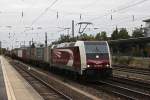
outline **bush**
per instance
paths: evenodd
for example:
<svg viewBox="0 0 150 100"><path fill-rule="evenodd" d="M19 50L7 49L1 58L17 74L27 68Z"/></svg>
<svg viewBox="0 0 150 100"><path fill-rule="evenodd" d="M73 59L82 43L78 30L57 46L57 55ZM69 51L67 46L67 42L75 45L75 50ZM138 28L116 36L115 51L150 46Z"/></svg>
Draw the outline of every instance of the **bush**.
<svg viewBox="0 0 150 100"><path fill-rule="evenodd" d="M149 69L150 67L150 63L148 67Z"/></svg>
<svg viewBox="0 0 150 100"><path fill-rule="evenodd" d="M131 62L132 61L134 60L133 57L129 56L131 57L128 57L126 63L129 65Z"/></svg>
<svg viewBox="0 0 150 100"><path fill-rule="evenodd" d="M126 64L127 60L126 58L120 58L119 60L119 64Z"/></svg>
<svg viewBox="0 0 150 100"><path fill-rule="evenodd" d="M118 59L119 61L118 57L115 57L114 59L114 63L118 63Z"/></svg>

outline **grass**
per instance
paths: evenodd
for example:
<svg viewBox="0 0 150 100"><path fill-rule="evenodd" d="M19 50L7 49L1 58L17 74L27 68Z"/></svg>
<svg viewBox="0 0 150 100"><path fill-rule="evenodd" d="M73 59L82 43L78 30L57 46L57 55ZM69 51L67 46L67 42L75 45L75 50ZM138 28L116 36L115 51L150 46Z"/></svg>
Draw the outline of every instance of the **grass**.
<svg viewBox="0 0 150 100"><path fill-rule="evenodd" d="M134 67L138 67L141 68L139 67L146 68L150 68L150 59L137 58L133 57L117 56L115 57L113 57L112 62L114 64L127 65Z"/></svg>

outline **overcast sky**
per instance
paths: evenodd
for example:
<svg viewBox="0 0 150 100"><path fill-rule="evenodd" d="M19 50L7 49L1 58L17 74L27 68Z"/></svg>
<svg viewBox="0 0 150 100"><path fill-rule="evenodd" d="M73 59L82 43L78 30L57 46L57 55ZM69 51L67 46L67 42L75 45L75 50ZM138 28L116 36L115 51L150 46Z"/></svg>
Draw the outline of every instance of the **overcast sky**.
<svg viewBox="0 0 150 100"><path fill-rule="evenodd" d="M79 23L77 22L83 21L92 22L93 24L88 26L88 28L85 32L89 34L94 34L94 35L98 32L102 31L106 31L109 37L116 26L119 28L128 28L130 35L132 30L136 27L140 27L142 23L143 27L144 25L143 21L142 20L150 18L150 0L0 0L0 39L3 43L3 47L7 47L11 48L13 44L13 47L19 47L20 43L17 41L26 41L26 45L33 37L34 41L44 42L44 33L46 32L48 33L48 37L49 43L54 40L58 38L60 34L67 34L67 31L62 31L64 30L60 28L70 28L71 26L71 21L75 19L75 24ZM77 36L79 26L75 25L75 33ZM51 4L54 3L54 5L50 7ZM99 28L95 31L94 28ZM80 14L82 15L80 20ZM135 19L133 20L133 14ZM57 16L57 11L58 13L58 19ZM112 16L112 21L111 18L111 14ZM71 31L70 29L70 33L71 35Z"/></svg>

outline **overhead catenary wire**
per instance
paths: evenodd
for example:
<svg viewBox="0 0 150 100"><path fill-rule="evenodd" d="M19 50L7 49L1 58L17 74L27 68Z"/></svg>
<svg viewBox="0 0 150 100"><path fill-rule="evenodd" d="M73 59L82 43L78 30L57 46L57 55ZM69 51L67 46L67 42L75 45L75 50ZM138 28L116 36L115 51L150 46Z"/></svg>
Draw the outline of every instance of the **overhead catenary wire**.
<svg viewBox="0 0 150 100"><path fill-rule="evenodd" d="M127 6L117 9L117 11L120 11L133 7L143 3L147 1L150 1L148 0L141 0L141 1L133 3L132 5L132 3ZM114 10L114 12L115 12L115 11Z"/></svg>
<svg viewBox="0 0 150 100"><path fill-rule="evenodd" d="M150 15L147 16L144 16L137 18L134 19L134 22L132 21L132 19L126 19L126 20L122 20L117 23L115 23L110 25L111 24L103 25L102 27L106 26L105 27L108 27L108 26L110 27L113 26L116 27L116 26L119 26L119 24L127 22L126 23L134 23L138 21L141 21L142 19L150 17ZM133 26L132 28L134 27L135 28L135 26ZM97 26L99 26L99 24ZM101 26L100 26L101 27Z"/></svg>
<svg viewBox="0 0 150 100"><path fill-rule="evenodd" d="M115 11L111 10L113 11L109 14L104 15L106 16L110 15L111 17L110 18L112 22L113 18L112 14L126 9L133 7L142 3L146 1L149 1L147 0L143 0L138 2L137 2L122 8L119 8L119 9ZM116 26L121 23L125 22L129 22L127 23L132 22L136 22L140 20L141 19L148 17L150 17L150 16L146 16L135 19L135 15L132 15L132 20L126 21L128 20L122 21L121 21L118 23L116 23L112 25L113 24L109 25L111 24L107 25L108 26ZM92 20L96 20L94 19L96 18L92 19ZM103 26L105 26L104 24ZM133 27L132 26L132 28L133 28ZM135 28L135 27L134 26L134 28Z"/></svg>
<svg viewBox="0 0 150 100"><path fill-rule="evenodd" d="M31 25L31 26L37 22L49 9L53 6L55 5L58 0L53 1L50 5L50 6L47 7L38 17L34 20L33 21Z"/></svg>
<svg viewBox="0 0 150 100"><path fill-rule="evenodd" d="M119 10L112 10L112 12L110 13L113 13L126 9L137 5L142 3L146 1L149 1L147 0L141 0L141 1L134 3L124 7L120 8L117 9ZM39 16L32 22L31 26L35 23L48 11L58 0L55 0L51 5L44 10L45 11L41 13L40 16ZM111 20L113 20L113 15L111 14ZM58 15L58 10L57 13L57 20L59 16ZM80 19L81 21L81 16L82 14L80 12ZM97 20L95 18L91 20ZM72 14L74 13L69 13ZM77 12L76 14L78 14ZM98 16L98 18L99 18L99 17Z"/></svg>
<svg viewBox="0 0 150 100"><path fill-rule="evenodd" d="M141 0L144 1L148 1L146 0ZM130 7L129 6L129 8L130 8ZM127 8L126 7L126 9L127 9ZM114 13L114 12L113 11L113 13ZM114 18L113 19L114 21Z"/></svg>
<svg viewBox="0 0 150 100"><path fill-rule="evenodd" d="M134 3L130 3L129 5L122 7L118 8L115 10L111 10L111 12L109 13L103 14L105 15L99 16L88 20L90 21L97 20L98 18L98 20L102 17L111 15L111 19L113 17L112 14L115 13L119 12L123 10L127 10L126 9L134 7L147 1L150 1L148 0L141 0L139 1Z"/></svg>
<svg viewBox="0 0 150 100"><path fill-rule="evenodd" d="M115 13L119 11L121 11L131 7L130 8L149 0L140 0L141 1L135 2L135 3L132 3L124 7L118 8L117 10L112 10L111 13L109 13L103 16L106 16L108 15L111 14L111 21L113 17L112 13ZM44 12L41 13L34 21L32 22L31 27L34 23L36 23L58 0L56 0L48 7L44 10ZM59 12L61 12L61 13L76 14L80 15L81 13L74 13L72 12L72 13L69 13L69 12L61 12L60 10ZM99 19L100 16L97 17L96 18L93 18L91 20L96 20L96 19ZM53 10L54 11L57 12L57 19L58 19L58 11ZM96 1L97 1L97 0ZM52 9L51 9L52 10Z"/></svg>

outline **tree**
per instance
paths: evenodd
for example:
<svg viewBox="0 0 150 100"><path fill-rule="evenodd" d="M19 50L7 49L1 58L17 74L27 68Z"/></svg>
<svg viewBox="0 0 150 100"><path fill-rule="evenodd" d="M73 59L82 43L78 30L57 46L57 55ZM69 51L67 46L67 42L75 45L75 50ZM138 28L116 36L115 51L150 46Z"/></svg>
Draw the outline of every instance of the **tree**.
<svg viewBox="0 0 150 100"><path fill-rule="evenodd" d="M68 35L61 35L59 39L60 43L65 42L70 42L70 36Z"/></svg>
<svg viewBox="0 0 150 100"><path fill-rule="evenodd" d="M80 35L80 39L85 41L88 40L88 35L84 33Z"/></svg>
<svg viewBox="0 0 150 100"><path fill-rule="evenodd" d="M111 35L111 39L114 40L118 39L119 37L118 28L116 26L116 28Z"/></svg>
<svg viewBox="0 0 150 100"><path fill-rule="evenodd" d="M121 28L120 32L119 30L118 38L121 39L128 39L130 37L127 30L125 29L127 28Z"/></svg>
<svg viewBox="0 0 150 100"><path fill-rule="evenodd" d="M94 36L92 34L88 35L85 33L84 33L80 35L80 39L86 41L90 40L94 40Z"/></svg>
<svg viewBox="0 0 150 100"><path fill-rule="evenodd" d="M133 32L132 36L133 38L144 37L144 33L141 28L136 28Z"/></svg>
<svg viewBox="0 0 150 100"><path fill-rule="evenodd" d="M88 36L88 40L93 41L91 40L95 40L94 36L91 34Z"/></svg>
<svg viewBox="0 0 150 100"><path fill-rule="evenodd" d="M100 34L100 32L96 34L95 39L96 40L107 40L107 33L104 31L103 30Z"/></svg>
<svg viewBox="0 0 150 100"><path fill-rule="evenodd" d="M101 40L107 40L107 33L104 31L102 31L101 34Z"/></svg>
<svg viewBox="0 0 150 100"><path fill-rule="evenodd" d="M95 39L96 40L101 40L101 33L100 32L96 34Z"/></svg>

